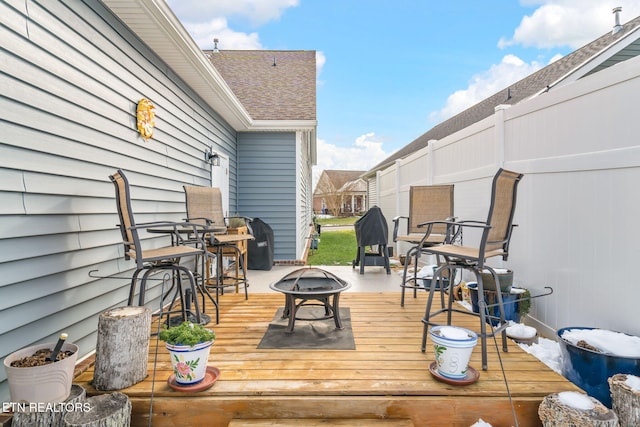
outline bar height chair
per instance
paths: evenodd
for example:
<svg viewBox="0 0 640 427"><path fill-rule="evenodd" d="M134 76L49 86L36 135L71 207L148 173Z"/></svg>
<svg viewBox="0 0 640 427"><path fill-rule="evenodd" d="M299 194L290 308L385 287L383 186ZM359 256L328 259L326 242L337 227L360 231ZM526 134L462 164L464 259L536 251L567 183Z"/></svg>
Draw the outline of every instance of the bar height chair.
<svg viewBox="0 0 640 427"><path fill-rule="evenodd" d="M248 299L248 280L246 272L246 241L253 239L251 228L251 218L241 217L244 221L244 225L248 228L249 234L229 234L227 220L223 212L221 190L215 187L190 186L184 185L187 217L187 221L201 224L206 228L216 229L204 237L209 255L207 259L206 274L204 279L205 286L215 288L216 292L216 300L218 300L220 293L224 293L224 287L233 286L239 293L239 286L244 286L245 299ZM225 274L223 258L229 258L233 259L235 274ZM210 256L215 258L216 273L213 279L209 276L210 268Z"/></svg>
<svg viewBox="0 0 640 427"><path fill-rule="evenodd" d="M116 202L119 219L119 225L124 245L124 256L126 260L135 260L136 268L132 276L128 300L128 305L134 305L135 295L140 274L140 287L137 304L141 306L146 304L145 298L148 280L151 274L161 271L172 271L176 288L174 296L166 312L164 310L164 302L170 292L171 288L160 296L162 303L159 313L154 314L161 318L166 315L169 324L171 314L180 313L183 321L193 319L198 323L202 322L200 309L198 305L196 281L192 271L185 266L180 264L181 259L187 257L199 257L205 255L204 241L200 240L195 246L182 244L182 239L177 227L193 227L193 235L199 235L196 226L187 224L161 221L142 223L137 224L134 219L131 203L129 183L123 171L119 169L109 177L115 186ZM143 249L140 240L139 231L148 229L152 227L173 227L175 233L172 234L174 245L150 249ZM172 310L177 298L180 300L180 309ZM187 278L189 286L186 290L183 286L183 275ZM185 298L188 289L193 298ZM186 309L193 303L196 310Z"/></svg>
<svg viewBox="0 0 640 427"><path fill-rule="evenodd" d="M409 216L398 216L393 219L394 226L393 235L393 242L407 242L413 245L406 253L401 288L401 307L404 306L406 288L413 290L413 297L416 298L418 290L425 289L422 280L418 278L418 261L425 248L443 244L449 239L453 239L454 230L446 224L435 224L427 233L424 227L420 227L420 224L431 221L452 221L454 213L454 185L430 185L426 186L410 186ZM409 275L408 268L412 262L414 270L413 275ZM401 229L407 230L405 234L400 234ZM401 227L401 222L406 222L405 226Z"/></svg>
<svg viewBox="0 0 640 427"><path fill-rule="evenodd" d="M420 224L427 229L428 235L436 224L442 224L465 228L474 228L480 230L482 234L478 246L473 247L454 244L446 244L424 248L423 252L441 257L446 261L434 273L423 319L422 352L425 352L428 327L444 324L433 319L436 315L447 313L446 325L451 325L453 312L477 316L480 318L480 333L482 352L482 369L487 371L487 339L501 333L503 351L507 352L506 323L498 276L493 268L485 264L486 260L493 257L501 257L505 262L508 258L510 241L514 225L513 220L516 204L517 186L524 175L503 169L499 169L493 178L489 213L486 221L464 221L448 222L436 221ZM448 272L448 277L453 280L456 269L466 269L474 273L477 280L479 313L474 313L466 310L453 308L454 292L449 292L448 305L436 310L431 309L437 281L443 278L443 273ZM497 327L487 332L487 320L492 319L488 314L481 273L486 269L493 275L496 286L496 298L500 316Z"/></svg>

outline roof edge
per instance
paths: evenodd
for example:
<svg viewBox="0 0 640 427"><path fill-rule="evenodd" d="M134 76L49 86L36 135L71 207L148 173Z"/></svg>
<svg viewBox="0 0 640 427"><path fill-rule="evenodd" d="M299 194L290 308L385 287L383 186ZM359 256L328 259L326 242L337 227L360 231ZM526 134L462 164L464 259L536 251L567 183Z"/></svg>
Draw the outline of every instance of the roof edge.
<svg viewBox="0 0 640 427"><path fill-rule="evenodd" d="M171 67L173 71L198 93L201 98L219 114L236 130L244 130L252 127L252 120L249 114L234 94L222 77L209 61L164 0L103 0L104 4L167 64ZM149 25L150 21L157 25Z"/></svg>

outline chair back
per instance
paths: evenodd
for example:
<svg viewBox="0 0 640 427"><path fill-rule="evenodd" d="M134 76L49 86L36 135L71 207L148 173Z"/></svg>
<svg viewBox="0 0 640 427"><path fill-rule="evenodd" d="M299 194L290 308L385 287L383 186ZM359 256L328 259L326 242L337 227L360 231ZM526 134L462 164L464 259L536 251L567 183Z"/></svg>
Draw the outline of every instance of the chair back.
<svg viewBox="0 0 640 427"><path fill-rule="evenodd" d="M222 194L220 189L216 187L188 186L184 186L186 202L186 209L188 221L204 225L210 225L212 224L218 227L225 229L218 232L223 235L226 231L226 225L222 202Z"/></svg>
<svg viewBox="0 0 640 427"><path fill-rule="evenodd" d="M114 183L115 189L116 201L119 220L119 226L123 240L125 249L125 259L135 258L139 261L141 252L138 233L134 228L135 223L131 207L129 184L127 179L123 171L119 169L108 178Z"/></svg>
<svg viewBox="0 0 640 427"><path fill-rule="evenodd" d="M486 234L485 251L501 250L504 252L503 259L506 260L508 255L508 248L513 226L513 221L516 205L517 186L524 174L522 174L503 169L499 169L493 180L491 202L487 222L491 227Z"/></svg>
<svg viewBox="0 0 640 427"><path fill-rule="evenodd" d="M432 185L428 186L410 186L410 199L408 233L424 233L426 228L419 228L418 224L430 221L441 221L453 217L454 209L454 185ZM446 234L446 225L442 224L436 224L432 230L432 234Z"/></svg>

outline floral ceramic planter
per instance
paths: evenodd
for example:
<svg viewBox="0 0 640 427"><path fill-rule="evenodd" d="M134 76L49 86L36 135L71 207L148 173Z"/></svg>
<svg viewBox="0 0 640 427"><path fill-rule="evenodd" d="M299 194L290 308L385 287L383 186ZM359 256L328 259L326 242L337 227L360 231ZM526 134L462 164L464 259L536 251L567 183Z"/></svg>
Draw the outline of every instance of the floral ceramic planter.
<svg viewBox="0 0 640 427"><path fill-rule="evenodd" d="M180 385L191 385L196 384L204 379L206 372L208 357L214 340L200 343L193 346L165 344L170 353L172 366L175 377L175 382Z"/></svg>

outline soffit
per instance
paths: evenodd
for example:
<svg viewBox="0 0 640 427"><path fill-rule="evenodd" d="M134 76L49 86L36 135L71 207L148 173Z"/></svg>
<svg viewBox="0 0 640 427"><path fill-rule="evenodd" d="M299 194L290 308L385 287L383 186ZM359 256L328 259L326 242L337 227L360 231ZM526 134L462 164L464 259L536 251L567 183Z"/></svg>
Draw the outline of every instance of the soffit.
<svg viewBox="0 0 640 427"><path fill-rule="evenodd" d="M251 130L252 120L249 114L214 67L184 28L173 12L163 0L103 0L104 4L126 25L168 65L182 79L237 131Z"/></svg>

